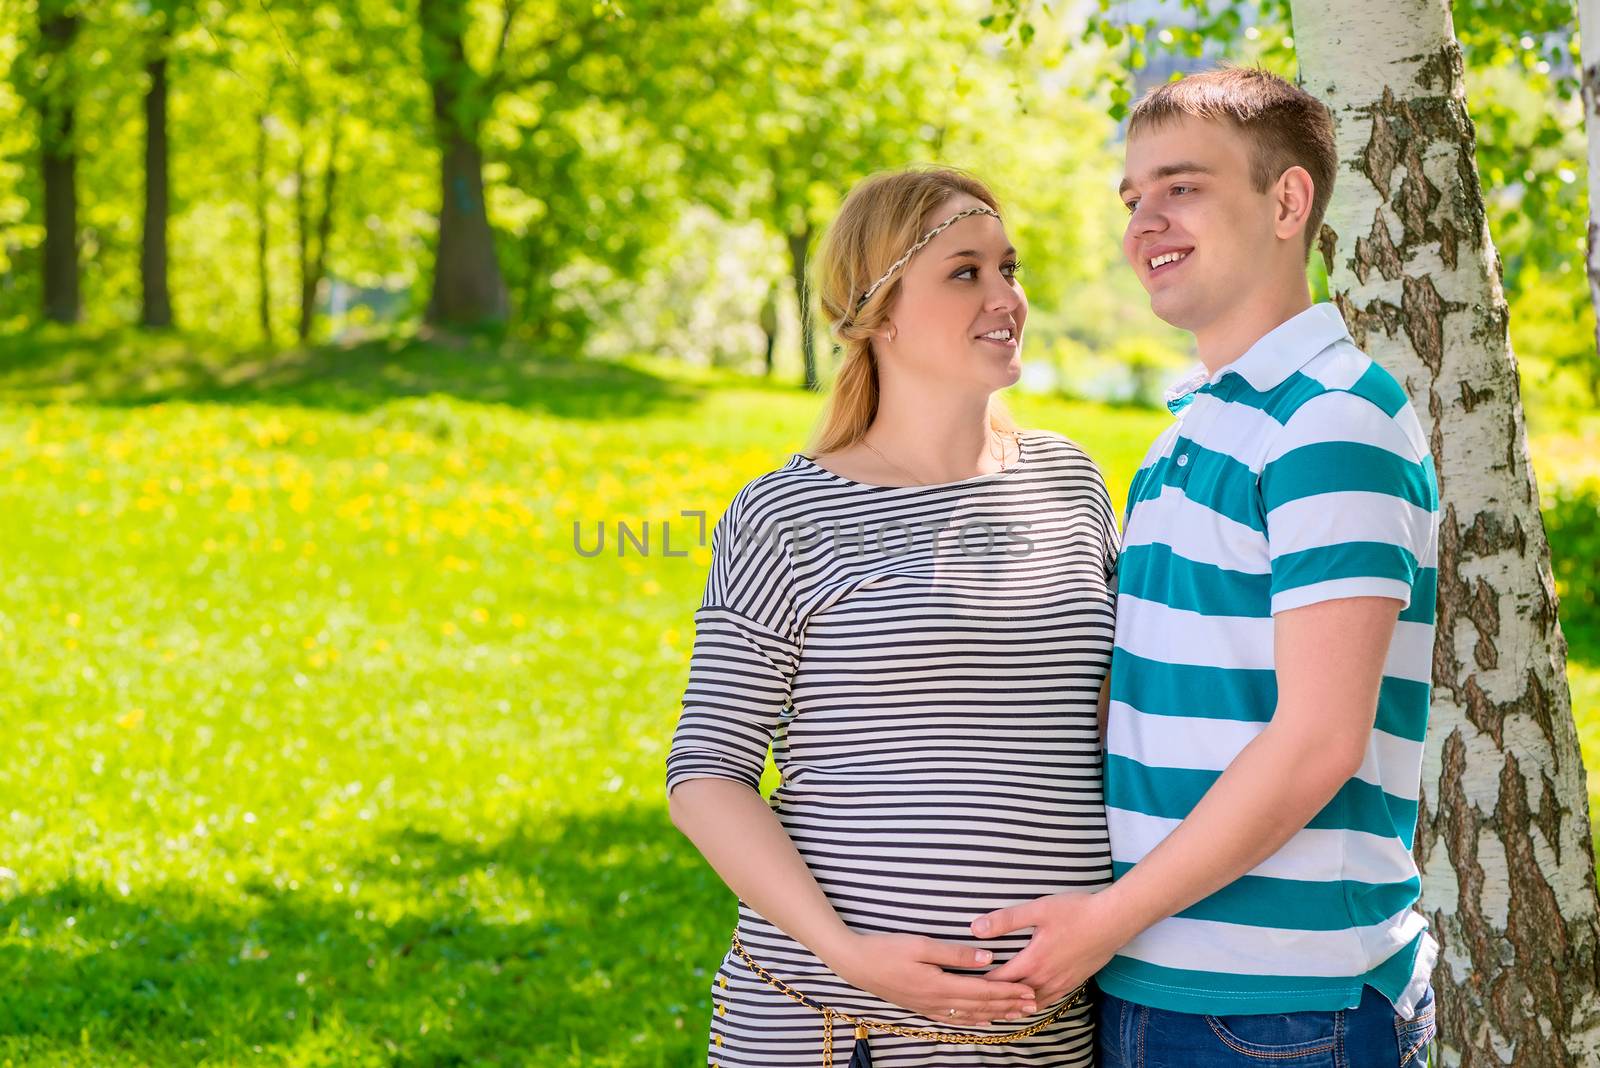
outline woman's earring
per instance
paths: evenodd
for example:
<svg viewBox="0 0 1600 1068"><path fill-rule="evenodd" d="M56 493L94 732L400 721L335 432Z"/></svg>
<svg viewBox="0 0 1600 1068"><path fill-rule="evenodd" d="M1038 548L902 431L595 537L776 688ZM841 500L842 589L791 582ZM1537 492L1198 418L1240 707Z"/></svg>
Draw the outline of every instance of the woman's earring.
<svg viewBox="0 0 1600 1068"><path fill-rule="evenodd" d="M896 328L892 325L888 329L887 340L893 342L897 334Z"/></svg>

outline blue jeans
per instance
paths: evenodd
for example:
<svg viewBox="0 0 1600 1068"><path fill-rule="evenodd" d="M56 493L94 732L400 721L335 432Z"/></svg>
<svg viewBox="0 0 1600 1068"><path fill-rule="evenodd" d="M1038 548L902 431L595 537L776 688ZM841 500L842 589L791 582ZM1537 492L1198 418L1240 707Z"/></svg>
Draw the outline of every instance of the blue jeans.
<svg viewBox="0 0 1600 1068"><path fill-rule="evenodd" d="M1103 1068L1237 1068L1241 1066L1289 1068L1426 1068L1431 1063L1429 1048L1436 1031L1432 989L1423 996L1413 1020L1400 1019L1385 996L1366 986L1361 1002L1355 1009L1252 1015L1212 1016L1168 1011L1146 1007L1101 992L1097 1011L1098 1064Z"/></svg>

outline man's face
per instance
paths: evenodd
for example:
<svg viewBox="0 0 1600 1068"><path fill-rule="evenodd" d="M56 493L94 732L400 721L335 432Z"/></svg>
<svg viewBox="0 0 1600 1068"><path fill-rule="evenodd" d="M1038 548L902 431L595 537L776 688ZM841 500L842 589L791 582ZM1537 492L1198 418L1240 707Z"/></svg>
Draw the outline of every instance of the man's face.
<svg viewBox="0 0 1600 1068"><path fill-rule="evenodd" d="M1283 243L1274 233L1276 201L1273 191L1256 192L1250 178L1250 146L1241 133L1225 123L1182 117L1153 126L1142 127L1128 138L1121 198L1131 212L1123 238L1123 252L1150 296L1152 309L1164 321L1192 332L1203 330L1264 282L1283 254Z"/></svg>

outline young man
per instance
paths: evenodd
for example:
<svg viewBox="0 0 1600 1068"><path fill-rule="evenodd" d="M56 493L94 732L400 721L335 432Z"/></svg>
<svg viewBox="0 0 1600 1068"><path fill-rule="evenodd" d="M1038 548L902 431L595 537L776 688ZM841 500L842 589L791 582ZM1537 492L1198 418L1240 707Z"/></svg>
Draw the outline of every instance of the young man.
<svg viewBox="0 0 1600 1068"><path fill-rule="evenodd" d="M1335 306L1311 303L1305 264L1332 190L1337 158L1327 109L1301 90L1263 71L1224 68L1153 89L1131 114L1122 197L1130 213L1123 249L1162 319L1193 332L1203 369L1169 400L1177 422L1156 441L1133 483L1125 525L1105 756L1105 792L1116 883L1101 893L1051 896L977 919L980 938L1035 927L1028 949L990 976L1034 987L1044 1005L1097 970L1102 996L1099 1039L1102 1065L1422 1065L1434 1030L1430 973L1438 950L1416 905L1420 882L1411 856L1430 688L1437 545L1437 488L1422 429L1399 384L1353 345Z"/></svg>

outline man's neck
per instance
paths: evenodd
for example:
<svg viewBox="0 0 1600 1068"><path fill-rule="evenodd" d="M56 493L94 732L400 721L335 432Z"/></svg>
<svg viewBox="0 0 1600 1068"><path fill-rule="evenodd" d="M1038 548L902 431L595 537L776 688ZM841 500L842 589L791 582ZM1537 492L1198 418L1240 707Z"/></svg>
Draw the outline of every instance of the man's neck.
<svg viewBox="0 0 1600 1068"><path fill-rule="evenodd" d="M1266 334L1312 306L1308 287L1302 285L1262 292L1233 305L1204 328L1195 331L1198 356L1210 374L1214 375L1240 357Z"/></svg>

